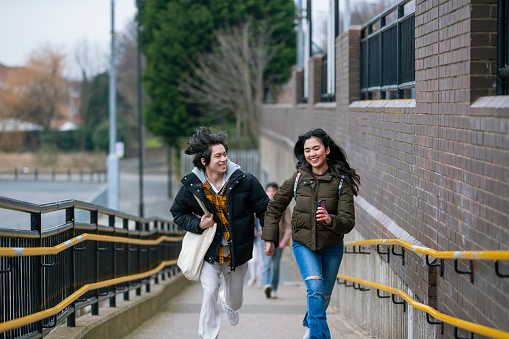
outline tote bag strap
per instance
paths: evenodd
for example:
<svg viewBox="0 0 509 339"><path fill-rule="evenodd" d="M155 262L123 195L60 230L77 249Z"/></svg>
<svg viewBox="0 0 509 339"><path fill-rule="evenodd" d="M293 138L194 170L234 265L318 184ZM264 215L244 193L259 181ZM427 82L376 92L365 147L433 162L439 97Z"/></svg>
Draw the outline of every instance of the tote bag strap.
<svg viewBox="0 0 509 339"><path fill-rule="evenodd" d="M202 209L206 217L207 215L207 218L210 214L210 213L207 209L202 201L194 194L193 195Z"/></svg>

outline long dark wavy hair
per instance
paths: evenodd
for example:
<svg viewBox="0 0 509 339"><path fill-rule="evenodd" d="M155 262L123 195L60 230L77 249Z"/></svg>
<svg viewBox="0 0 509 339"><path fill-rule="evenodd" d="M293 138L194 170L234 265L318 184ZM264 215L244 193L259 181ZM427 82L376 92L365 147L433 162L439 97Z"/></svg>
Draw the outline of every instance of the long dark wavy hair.
<svg viewBox="0 0 509 339"><path fill-rule="evenodd" d="M296 165L297 168L302 168L312 172L312 168L305 158L304 151L304 142L312 137L315 137L321 141L326 150L328 146L331 150L326 159L329 172L338 177L344 175L346 180L352 188L354 196L358 194L358 187L360 184L360 176L350 167L344 150L338 146L324 130L320 128L315 128L305 133L300 135L294 147L294 154L298 161Z"/></svg>

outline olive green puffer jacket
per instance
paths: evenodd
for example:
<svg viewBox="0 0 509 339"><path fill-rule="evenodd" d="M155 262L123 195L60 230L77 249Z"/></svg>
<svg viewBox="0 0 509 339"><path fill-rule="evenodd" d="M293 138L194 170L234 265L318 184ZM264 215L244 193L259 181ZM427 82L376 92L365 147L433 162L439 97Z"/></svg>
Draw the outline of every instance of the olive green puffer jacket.
<svg viewBox="0 0 509 339"><path fill-rule="evenodd" d="M294 186L297 173L301 172L296 189L296 202L292 216L292 239L302 244L313 250L318 250L328 246L336 245L342 242L344 235L350 232L355 224L355 218L353 192L351 187L347 180L343 180L341 190L338 197L338 187L342 178L334 176L328 172L321 176L315 178L311 173L304 169L299 169L288 179L282 184L268 205L265 217L265 223L263 228L262 239L268 241L277 241L278 227L281 216L294 197ZM316 220L316 212L319 200L326 200L326 209L331 218L331 223L327 225Z"/></svg>

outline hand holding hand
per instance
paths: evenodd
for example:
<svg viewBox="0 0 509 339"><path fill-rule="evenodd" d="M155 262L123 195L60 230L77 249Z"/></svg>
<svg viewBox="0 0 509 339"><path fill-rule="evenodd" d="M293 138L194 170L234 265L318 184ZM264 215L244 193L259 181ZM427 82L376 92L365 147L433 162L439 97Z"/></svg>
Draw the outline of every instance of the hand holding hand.
<svg viewBox="0 0 509 339"><path fill-rule="evenodd" d="M317 209L316 216L316 220L320 222L326 222L324 223L328 225L331 223L331 219L330 216L325 208L321 207L318 207Z"/></svg>
<svg viewBox="0 0 509 339"><path fill-rule="evenodd" d="M265 255L270 256L274 256L275 246L274 242L270 241L265 241L264 246L264 251Z"/></svg>
<svg viewBox="0 0 509 339"><path fill-rule="evenodd" d="M209 214L208 216L204 215L202 216L200 221L199 226L201 229L205 229L213 226L214 225L213 214Z"/></svg>

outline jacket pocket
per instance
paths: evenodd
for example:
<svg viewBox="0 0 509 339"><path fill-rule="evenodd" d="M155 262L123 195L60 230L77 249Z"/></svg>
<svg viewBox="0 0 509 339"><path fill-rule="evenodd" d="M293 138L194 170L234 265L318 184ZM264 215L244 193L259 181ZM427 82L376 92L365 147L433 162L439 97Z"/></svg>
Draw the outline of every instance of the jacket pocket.
<svg viewBox="0 0 509 339"><path fill-rule="evenodd" d="M300 214L297 213L295 218L292 223L292 231L295 233L299 232L298 231L298 223Z"/></svg>

